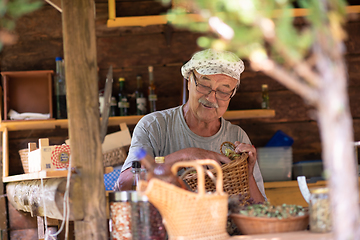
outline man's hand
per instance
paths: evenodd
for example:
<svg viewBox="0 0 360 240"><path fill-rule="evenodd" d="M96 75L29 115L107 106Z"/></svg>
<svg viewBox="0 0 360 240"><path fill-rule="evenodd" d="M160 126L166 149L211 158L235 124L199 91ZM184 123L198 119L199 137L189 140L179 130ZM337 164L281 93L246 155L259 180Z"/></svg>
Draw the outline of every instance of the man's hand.
<svg viewBox="0 0 360 240"><path fill-rule="evenodd" d="M257 159L257 155L256 148L253 146L249 144L243 143L239 143L241 142L237 141L234 143L236 148L235 151L237 153L242 153L244 152L248 153L249 157L248 158L248 164L249 176L252 176L253 174L253 170Z"/></svg>

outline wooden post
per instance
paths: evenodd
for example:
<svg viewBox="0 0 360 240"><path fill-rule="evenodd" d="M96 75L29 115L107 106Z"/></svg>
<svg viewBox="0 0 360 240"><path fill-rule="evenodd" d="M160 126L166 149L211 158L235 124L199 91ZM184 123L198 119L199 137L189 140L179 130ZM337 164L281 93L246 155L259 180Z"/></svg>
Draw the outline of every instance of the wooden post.
<svg viewBox="0 0 360 240"><path fill-rule="evenodd" d="M65 71L67 95L67 105L69 124L69 135L71 143L71 153L73 165L79 168L81 172L83 204L85 215L83 221L75 221L75 239L97 239L102 240L108 238L106 218L106 206L105 189L103 177L104 172L100 136L100 125L98 104L98 92L96 46L94 4L94 0L62 0L62 18L64 49Z"/></svg>

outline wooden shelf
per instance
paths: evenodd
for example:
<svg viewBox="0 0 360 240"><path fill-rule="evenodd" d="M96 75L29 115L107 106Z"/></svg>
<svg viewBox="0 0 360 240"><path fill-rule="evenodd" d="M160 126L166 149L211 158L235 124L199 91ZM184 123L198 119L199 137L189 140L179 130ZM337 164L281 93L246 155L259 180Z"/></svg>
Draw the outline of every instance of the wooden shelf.
<svg viewBox="0 0 360 240"><path fill-rule="evenodd" d="M3 177L3 183L30 180L42 179L53 178L60 178L67 177L68 172L67 168L63 170L59 170L43 171L30 173ZM105 174L109 173L113 171L113 167L105 167L104 172ZM73 169L72 174L76 174L76 170L75 172Z"/></svg>
<svg viewBox="0 0 360 240"><path fill-rule="evenodd" d="M43 171L31 173L24 174L18 175L9 176L7 177L3 177L3 181L4 183L8 182L12 182L28 180L42 179L53 178L58 178L67 177L68 171L66 170L55 170L53 171Z"/></svg>
<svg viewBox="0 0 360 240"><path fill-rule="evenodd" d="M53 129L57 127L64 128L68 127L68 119L62 119L58 120L54 119L50 119L46 120L28 120L4 121L0 122L0 131L2 131L3 145L3 182L10 182L28 180L46 178L52 178L67 177L67 170L61 171L60 170L54 171L44 171L33 173L24 174L12 176L9 176L9 172L8 165L9 161L8 148L8 131L30 130L37 129ZM247 119L252 118L258 118L275 117L275 110L269 109L258 109L256 110L243 110L227 111L223 117L227 120ZM108 126L117 126L122 123L126 123L128 125L135 125L144 116L140 115L138 116L110 117L108 122Z"/></svg>
<svg viewBox="0 0 360 240"><path fill-rule="evenodd" d="M170 23L175 25L182 22L176 18L171 22L170 22L167 14L160 15L144 16L116 17L115 0L108 0L109 8L107 24L107 27L121 27L136 26L140 26L144 27L150 25L161 25ZM193 22L205 22L206 20L201 14L187 13L185 15L187 19ZM293 17L303 17L308 15L308 9L300 8L295 8L290 10ZM359 4L354 6L346 6L346 11L348 14L353 13L360 13L360 8ZM273 10L273 18L278 18L281 14L280 10ZM51 4L60 11L57 5ZM45 1L50 2L50 0Z"/></svg>
<svg viewBox="0 0 360 240"><path fill-rule="evenodd" d="M38 129L53 129L57 127L64 128L68 127L68 119L58 119L60 120L52 119L46 120L15 120L11 121L7 120L0 123L0 131L4 131L5 127L9 131L29 130ZM269 109L256 109L254 110L241 110L227 111L223 117L227 120L247 119L252 118L258 118L275 117L275 110ZM135 116L110 117L108 123L109 126L116 126L121 123L125 123L128 125L135 125L144 115L133 115Z"/></svg>

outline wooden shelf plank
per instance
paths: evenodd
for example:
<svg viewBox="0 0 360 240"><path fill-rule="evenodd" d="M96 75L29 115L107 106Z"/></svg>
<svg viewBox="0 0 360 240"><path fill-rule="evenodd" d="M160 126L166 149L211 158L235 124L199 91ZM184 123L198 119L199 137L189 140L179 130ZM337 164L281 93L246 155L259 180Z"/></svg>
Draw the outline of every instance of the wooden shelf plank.
<svg viewBox="0 0 360 240"><path fill-rule="evenodd" d="M47 120L22 120L6 121L2 121L0 125L0 131L3 131L6 127L10 131L26 130L37 129L54 129L55 127L66 128L68 127L68 119L49 119ZM238 110L228 111L224 114L224 118L227 120L245 119L252 118L256 118L275 117L275 110L271 109L256 109L254 110ZM131 115L133 116L110 117L108 124L110 126L116 126L121 123L125 123L128 125L135 125L144 115Z"/></svg>
<svg viewBox="0 0 360 240"><path fill-rule="evenodd" d="M151 16L135 16L123 17L109 18L107 22L107 27L115 27L134 26L140 26L144 27L150 25L160 25L169 23L167 15L153 15ZM186 14L187 18L193 20L191 21L197 22L204 21L202 16L198 14ZM171 22L171 23L176 24L176 19L175 22Z"/></svg>
<svg viewBox="0 0 360 240"><path fill-rule="evenodd" d="M274 117L275 115L275 110L271 109L256 109L254 110L240 110L228 111L222 116L227 120L247 119L252 118L261 118Z"/></svg>
<svg viewBox="0 0 360 240"><path fill-rule="evenodd" d="M67 177L68 171L66 170L55 170L53 171L43 171L31 173L23 174L19 175L15 175L6 177L3 177L3 182L12 182L28 180L40 179L43 178L43 179L50 178L56 178Z"/></svg>
<svg viewBox="0 0 360 240"><path fill-rule="evenodd" d="M31 180L39 179L44 178L42 179L53 178L58 178L67 177L68 171L67 169L63 169L65 170L61 170L43 171L30 173L3 177L3 181L4 183L9 182L13 182ZM104 171L104 175L113 171L113 167L105 167ZM72 174L76 174L76 170L75 172L73 169Z"/></svg>
<svg viewBox="0 0 360 240"><path fill-rule="evenodd" d="M109 18L107 21L107 27L116 27L135 26L139 26L158 25L165 24L169 23L167 15L166 14L162 15L144 16L139 16L119 17L115 17L115 4L111 11L109 7ZM303 8L293 8L292 11L292 17L303 17L308 15L308 10ZM195 22L203 22L206 20L199 14L195 14L189 13L185 16ZM347 6L346 11L348 14L353 13L360 13L360 5L354 6ZM278 10L274 10L273 18L276 18L281 15ZM170 23L177 24L176 19L175 21Z"/></svg>

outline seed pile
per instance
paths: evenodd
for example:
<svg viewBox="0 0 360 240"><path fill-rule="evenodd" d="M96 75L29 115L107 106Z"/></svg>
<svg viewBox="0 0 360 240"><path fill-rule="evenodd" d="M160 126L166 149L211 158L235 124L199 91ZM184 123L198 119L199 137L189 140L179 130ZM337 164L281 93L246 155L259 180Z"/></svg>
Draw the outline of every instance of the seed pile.
<svg viewBox="0 0 360 240"><path fill-rule="evenodd" d="M243 207L239 212L239 214L240 214L252 217L263 217L272 218L283 219L291 217L295 217L304 216L306 213L306 209L301 206L297 205L285 204L278 206L269 205L271 204L267 202L263 204L255 204L248 206Z"/></svg>

